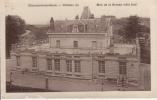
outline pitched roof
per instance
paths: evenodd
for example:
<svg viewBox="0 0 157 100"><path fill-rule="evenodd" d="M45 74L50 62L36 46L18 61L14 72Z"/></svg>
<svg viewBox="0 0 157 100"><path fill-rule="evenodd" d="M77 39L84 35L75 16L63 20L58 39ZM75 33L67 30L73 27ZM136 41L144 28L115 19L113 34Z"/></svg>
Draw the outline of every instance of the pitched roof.
<svg viewBox="0 0 157 100"><path fill-rule="evenodd" d="M94 32L99 33L105 33L107 32L110 25L111 24L110 19L110 18L96 18L92 19L84 19L68 20L58 20L54 21L54 29L52 32L50 28L48 32L49 33L61 33L65 32L63 33L69 32L67 33L72 33L73 31L74 26L77 26L78 28L78 33L96 33Z"/></svg>

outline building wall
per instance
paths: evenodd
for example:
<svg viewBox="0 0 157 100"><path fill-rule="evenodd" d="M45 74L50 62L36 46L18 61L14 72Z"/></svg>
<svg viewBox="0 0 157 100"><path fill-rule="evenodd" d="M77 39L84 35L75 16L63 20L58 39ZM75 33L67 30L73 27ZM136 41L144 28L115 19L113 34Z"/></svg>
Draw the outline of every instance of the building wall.
<svg viewBox="0 0 157 100"><path fill-rule="evenodd" d="M110 44L110 37L106 36L105 37L105 32L104 35L91 35L93 36L89 35L67 35L69 34L61 35L53 35L49 36L50 40L50 47L51 47L55 48L56 46L56 40L60 40L60 45L61 47L59 48L74 48L73 45L73 41L78 41L78 48L87 49L92 49L92 41L96 41L97 42L97 46L96 49L103 49L109 46Z"/></svg>
<svg viewBox="0 0 157 100"><path fill-rule="evenodd" d="M46 71L47 67L46 56L44 55L39 55L38 58L38 65L39 71L43 71L41 72Z"/></svg>
<svg viewBox="0 0 157 100"><path fill-rule="evenodd" d="M78 53L83 53L85 54L90 52L91 53L104 53L102 54L108 53L112 51L113 53L126 54L136 55L137 53L136 49L137 49L135 44L114 44L114 46L112 48L110 47L111 43L111 38L108 34L104 33L98 34L96 35L92 33L92 35L82 34L76 34L78 33L70 34L62 34L58 33L58 35L54 34L49 35L49 39L50 43L51 52L57 52L61 53L64 52L70 54ZM60 48L56 48L56 41L59 40L60 40ZM74 41L78 41L78 48L74 48L74 44L73 43ZM96 47L93 47L92 42L92 41L96 41ZM109 50L112 49L114 50Z"/></svg>
<svg viewBox="0 0 157 100"><path fill-rule="evenodd" d="M127 73L128 81L129 81L133 80L138 82L138 81L140 77L140 73L139 66L138 62L130 61L127 63Z"/></svg>
<svg viewBox="0 0 157 100"><path fill-rule="evenodd" d="M20 56L20 60L21 64L20 63L20 68L24 69L25 68L30 69L32 66L32 57L28 55L24 55L26 56Z"/></svg>
<svg viewBox="0 0 157 100"><path fill-rule="evenodd" d="M25 69L31 69L32 65L32 61L31 58L32 60L32 55L33 54L29 53L23 52L25 53L11 53L11 59L13 60L12 63L12 67L14 68L23 69L27 68ZM15 57L19 56L20 57L19 61L19 65L17 65L17 58Z"/></svg>
<svg viewBox="0 0 157 100"><path fill-rule="evenodd" d="M66 59L67 59L66 57L67 55L62 54L60 57L60 71L55 71L54 60L54 55L51 55L52 59L52 71L48 70L47 67L47 58L46 54L39 54L41 53L37 54L37 73L40 72L46 73L47 75L54 76L54 75L72 78L77 78L88 79L99 78L100 75L104 75L106 79L107 78L111 78L116 79L119 77L119 60L117 56L105 56L105 58L103 58L105 62L105 72L104 74L100 74L99 71L99 66L98 62L99 58L97 56L93 57L90 55L82 55L78 56L81 58L77 58L81 63L81 72L75 72L74 69L74 60L77 59L73 57L76 55L69 55L72 56L72 72L67 72ZM19 68L22 70L26 69L26 68L30 71L32 71L33 67L32 66L32 58L34 55L35 54L27 53L20 53L18 56L20 56L20 66L17 66L16 61L16 56L18 55L12 54L13 64L12 63L13 68ZM127 63L127 77L131 82L131 80L138 81L140 76L139 73L139 66L136 58L134 57L130 57L126 59ZM68 74L71 74L71 76L66 75Z"/></svg>

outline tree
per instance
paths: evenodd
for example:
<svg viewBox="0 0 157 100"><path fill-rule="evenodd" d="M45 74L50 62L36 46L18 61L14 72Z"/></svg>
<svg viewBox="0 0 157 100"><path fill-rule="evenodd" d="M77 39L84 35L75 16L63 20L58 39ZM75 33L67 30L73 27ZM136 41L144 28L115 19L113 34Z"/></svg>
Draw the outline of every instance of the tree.
<svg viewBox="0 0 157 100"><path fill-rule="evenodd" d="M26 25L26 30L30 30L31 31L31 35L32 33L35 37L35 40L46 39L48 37L46 33L47 33L47 29L48 30L52 32L54 32L54 28L50 26L51 27L47 26L42 26L38 27L34 25Z"/></svg>
<svg viewBox="0 0 157 100"><path fill-rule="evenodd" d="M131 41L136 38L136 37L140 31L141 26L140 26L139 22L140 24L139 19L139 17L135 16L130 16L128 19L128 21L126 25L125 27L124 25L124 30L125 34L124 35L125 39L128 39L126 40Z"/></svg>
<svg viewBox="0 0 157 100"><path fill-rule="evenodd" d="M19 40L19 36L23 33L25 32L25 21L18 16L14 16L8 15L8 17L7 15L5 19L6 23L6 57L10 57L10 55L11 45L17 43Z"/></svg>
<svg viewBox="0 0 157 100"><path fill-rule="evenodd" d="M119 35L123 37L123 41L126 42L135 42L136 37L141 37L144 39L139 39L140 41L139 40L140 44L139 42L140 46L140 52L141 62L144 63L150 63L150 57L151 59L150 54L150 27L142 23L144 21L140 20L143 19L136 16L129 16L131 17L127 18L127 22L119 31L120 34Z"/></svg>
<svg viewBox="0 0 157 100"><path fill-rule="evenodd" d="M115 34L116 32L116 34L121 36L121 38L122 36L121 41L126 42L134 42L135 38L138 37L145 36L149 37L150 35L150 29L149 25L146 25L150 23L145 23L144 25L143 20L145 20L144 18L140 18L137 16L131 16L128 18L122 18L118 20L115 22L114 23L115 27L116 27L114 31Z"/></svg>

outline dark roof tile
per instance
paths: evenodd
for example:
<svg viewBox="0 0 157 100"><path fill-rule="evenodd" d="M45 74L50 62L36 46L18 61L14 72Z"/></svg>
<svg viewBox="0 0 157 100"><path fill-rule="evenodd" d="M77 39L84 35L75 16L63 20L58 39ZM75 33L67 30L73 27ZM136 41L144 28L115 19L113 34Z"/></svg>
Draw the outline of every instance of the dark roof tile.
<svg viewBox="0 0 157 100"><path fill-rule="evenodd" d="M106 33L108 30L108 28L110 24L109 18L106 18L102 20L101 18L97 18L93 19L84 19L68 20L58 20L54 21L54 27L55 31L52 32L50 28L48 32L51 33L60 33L65 32L63 33L69 32L71 33L75 24L76 26L77 24L78 28L79 31L78 32L82 33L86 32L87 33L95 33L93 32L102 33Z"/></svg>

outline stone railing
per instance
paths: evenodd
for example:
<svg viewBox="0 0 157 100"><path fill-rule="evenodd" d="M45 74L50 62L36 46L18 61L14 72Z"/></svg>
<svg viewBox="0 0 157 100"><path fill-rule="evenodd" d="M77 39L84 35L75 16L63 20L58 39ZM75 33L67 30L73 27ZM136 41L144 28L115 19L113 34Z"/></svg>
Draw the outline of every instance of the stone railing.
<svg viewBox="0 0 157 100"><path fill-rule="evenodd" d="M11 47L12 52L13 51L19 49L27 49L37 46L42 46L44 44L48 44L49 43L48 39L42 39L40 40L35 40L33 43L29 44L31 43L27 43L23 44L25 43L20 43L12 44Z"/></svg>

